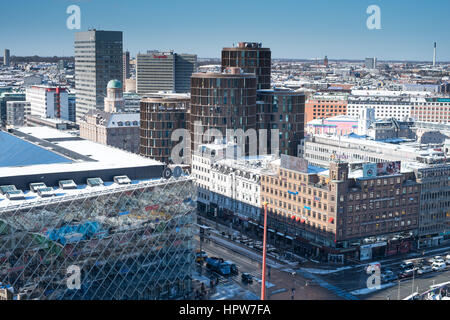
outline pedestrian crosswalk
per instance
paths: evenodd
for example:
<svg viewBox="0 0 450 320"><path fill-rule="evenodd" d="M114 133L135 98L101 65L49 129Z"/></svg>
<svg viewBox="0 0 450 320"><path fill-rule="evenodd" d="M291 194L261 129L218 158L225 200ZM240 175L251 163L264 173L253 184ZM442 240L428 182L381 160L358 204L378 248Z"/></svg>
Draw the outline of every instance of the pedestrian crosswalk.
<svg viewBox="0 0 450 320"><path fill-rule="evenodd" d="M313 280L319 285L324 288L332 292L338 296L347 300L359 300L357 297L351 294L346 291L328 283L317 276L301 269L300 269L296 271L296 272L305 278Z"/></svg>

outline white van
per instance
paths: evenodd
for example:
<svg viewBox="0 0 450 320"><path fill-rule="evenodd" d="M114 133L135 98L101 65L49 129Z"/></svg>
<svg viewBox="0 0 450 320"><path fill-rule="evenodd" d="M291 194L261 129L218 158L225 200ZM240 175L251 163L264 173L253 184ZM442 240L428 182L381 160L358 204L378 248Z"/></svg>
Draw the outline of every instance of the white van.
<svg viewBox="0 0 450 320"><path fill-rule="evenodd" d="M434 271L438 271L445 270L446 268L446 264L443 262L435 262L434 264L433 262L432 268Z"/></svg>

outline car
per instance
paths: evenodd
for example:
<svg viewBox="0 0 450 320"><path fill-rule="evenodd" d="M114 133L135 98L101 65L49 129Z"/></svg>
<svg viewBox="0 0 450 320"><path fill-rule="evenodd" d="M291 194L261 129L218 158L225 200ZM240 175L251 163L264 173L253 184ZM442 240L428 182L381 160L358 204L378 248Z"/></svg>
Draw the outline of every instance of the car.
<svg viewBox="0 0 450 320"><path fill-rule="evenodd" d="M435 262L435 259L433 258L432 258L425 259L427 260L425 261L431 265Z"/></svg>
<svg viewBox="0 0 450 320"><path fill-rule="evenodd" d="M420 275L428 273L433 271L432 267L430 266L424 266L418 270L417 273Z"/></svg>
<svg viewBox="0 0 450 320"><path fill-rule="evenodd" d="M450 254L447 254L446 256L446 260L450 260Z"/></svg>
<svg viewBox="0 0 450 320"><path fill-rule="evenodd" d="M413 269L414 267L414 263L410 261L403 261L401 265L400 266L401 269L404 270Z"/></svg>
<svg viewBox="0 0 450 320"><path fill-rule="evenodd" d="M251 274L247 273L242 273L241 278L242 282L247 283L251 283L253 282L253 278Z"/></svg>
<svg viewBox="0 0 450 320"><path fill-rule="evenodd" d="M397 277L391 270L387 270L382 274L381 275L381 281L384 283L392 281L397 279Z"/></svg>
<svg viewBox="0 0 450 320"><path fill-rule="evenodd" d="M435 259L434 263L445 263L445 260L442 258L437 258L439 259Z"/></svg>
<svg viewBox="0 0 450 320"><path fill-rule="evenodd" d="M434 264L433 262L432 270L435 271L440 271L445 270L447 266L446 267L446 263L442 262L435 262Z"/></svg>
<svg viewBox="0 0 450 320"><path fill-rule="evenodd" d="M412 268L414 269L407 269L402 272L400 272L399 277L401 279L406 278L413 277L417 271L417 268Z"/></svg>

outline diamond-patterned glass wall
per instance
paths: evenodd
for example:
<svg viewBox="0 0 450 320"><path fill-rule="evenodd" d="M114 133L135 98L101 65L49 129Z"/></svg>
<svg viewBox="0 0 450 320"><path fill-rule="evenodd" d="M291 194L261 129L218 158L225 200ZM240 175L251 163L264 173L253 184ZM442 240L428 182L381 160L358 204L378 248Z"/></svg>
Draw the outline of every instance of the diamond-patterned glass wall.
<svg viewBox="0 0 450 320"><path fill-rule="evenodd" d="M194 267L193 225L195 221L195 190L190 178L182 176L179 180L170 179L94 190L74 196L54 197L31 204L24 201L19 205L0 208L0 285L7 286L23 299L173 299L182 297L191 290L191 273ZM80 289L68 286L71 282L71 265L80 269Z"/></svg>

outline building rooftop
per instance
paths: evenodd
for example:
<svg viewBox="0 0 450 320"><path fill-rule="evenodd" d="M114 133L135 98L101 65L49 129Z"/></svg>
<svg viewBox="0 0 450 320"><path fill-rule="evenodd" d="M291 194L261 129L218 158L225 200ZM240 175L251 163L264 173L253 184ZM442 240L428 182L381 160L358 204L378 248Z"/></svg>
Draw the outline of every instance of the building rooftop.
<svg viewBox="0 0 450 320"><path fill-rule="evenodd" d="M35 147L41 152L50 153L50 161L43 161L38 164L29 163L25 164L15 163L8 163L8 165L12 164L12 166L5 166L0 168L0 184L16 184L11 182L13 180L20 180L20 177L31 176L41 176L49 178L55 175L69 175L64 179L72 179L71 174L80 177L85 175L98 176L95 171L100 171L111 177L111 172L127 171L132 172L137 176L142 176L149 175L153 167L157 171L162 171L163 163L152 159L142 157L135 154L80 138L77 135L47 127L23 127L12 131L16 138L27 144L25 149L29 151L30 145ZM64 159L69 159L66 161L51 161L54 157L59 160ZM25 178L20 181L24 182Z"/></svg>

